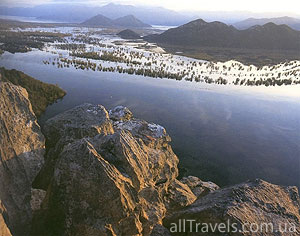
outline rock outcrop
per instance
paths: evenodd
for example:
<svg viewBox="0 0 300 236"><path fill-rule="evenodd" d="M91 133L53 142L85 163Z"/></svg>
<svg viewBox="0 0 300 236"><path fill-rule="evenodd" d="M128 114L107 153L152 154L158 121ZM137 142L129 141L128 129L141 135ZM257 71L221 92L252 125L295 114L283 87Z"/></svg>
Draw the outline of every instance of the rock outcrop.
<svg viewBox="0 0 300 236"><path fill-rule="evenodd" d="M26 90L22 88L6 82L0 82L0 230L0 235L27 235L29 231L32 214L30 202L31 196L31 186L33 180L42 167L44 158L44 137L41 132L32 109Z"/></svg>
<svg viewBox="0 0 300 236"><path fill-rule="evenodd" d="M54 118L50 119L43 127L43 131L46 137L46 142L47 150L45 164L33 184L34 187L40 189L47 190L54 173L54 168L56 161L66 145L86 137L92 137L102 133L106 135L109 134L113 134L114 130L108 116L108 112L101 106L97 106L86 104L85 105L79 106L73 109L58 115Z"/></svg>
<svg viewBox="0 0 300 236"><path fill-rule="evenodd" d="M232 226L231 231L225 235L300 235L300 201L297 187L282 187L268 183L258 179L212 192L203 197L199 198L191 205L169 214L164 220L164 225L168 228L173 228L174 232L177 231L174 235L182 235L183 226L181 226L181 233L179 230L179 221L183 225L183 220L189 220L185 226L186 235L224 235L224 230L228 230L228 225ZM210 229L208 234L207 229L205 224L225 224L227 229L217 230L213 233ZM194 221L192 225L189 223L192 219ZM196 226L196 223L201 223L201 226Z"/></svg>
<svg viewBox="0 0 300 236"><path fill-rule="evenodd" d="M170 185L178 175L177 165L178 159L168 143L170 139L163 127L133 118L131 113L127 108L119 107L107 112L103 106L98 105L84 104L57 116L47 121L44 130L49 150L47 150L46 163L35 182L35 186L47 190L46 198L42 204L42 209L37 216L33 233L43 235L149 235L154 225L161 224L166 212L165 199Z"/></svg>
<svg viewBox="0 0 300 236"><path fill-rule="evenodd" d="M192 176L188 176L181 179L180 181L176 179L169 185L168 191L165 198L165 203L167 207L169 213L181 208L192 204L196 199L216 190L220 187L214 183L210 182L205 182L196 177Z"/></svg>
<svg viewBox="0 0 300 236"><path fill-rule="evenodd" d="M213 192L218 189L219 189L219 186L212 182L207 182L203 181L198 178L194 176L190 176L186 177L183 177L180 182L188 186L196 197L198 198L204 196L209 193Z"/></svg>

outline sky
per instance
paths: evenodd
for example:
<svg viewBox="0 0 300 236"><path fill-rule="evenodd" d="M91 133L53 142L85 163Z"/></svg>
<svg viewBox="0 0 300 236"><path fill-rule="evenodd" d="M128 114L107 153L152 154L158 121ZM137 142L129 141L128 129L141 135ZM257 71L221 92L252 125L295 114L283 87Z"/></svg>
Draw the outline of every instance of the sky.
<svg viewBox="0 0 300 236"><path fill-rule="evenodd" d="M90 4L103 5L109 3L115 3L137 5L144 5L159 6L178 11L247 11L260 13L275 12L283 12L295 14L300 16L300 0L286 0L282 1L274 0L209 0L142 0L116 0L112 1L102 0L38 0L0 0L2 5L15 6L29 6L41 4L46 3L56 3L60 2L77 3L83 3Z"/></svg>

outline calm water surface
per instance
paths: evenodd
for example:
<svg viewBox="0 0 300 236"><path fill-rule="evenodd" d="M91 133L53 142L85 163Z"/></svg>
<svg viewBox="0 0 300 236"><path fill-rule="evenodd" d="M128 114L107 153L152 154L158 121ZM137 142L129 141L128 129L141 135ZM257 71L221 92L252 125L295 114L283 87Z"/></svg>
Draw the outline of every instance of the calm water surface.
<svg viewBox="0 0 300 236"><path fill-rule="evenodd" d="M61 101L50 106L39 122L43 124L49 118L65 110L86 102L104 105L108 109L118 105L124 105L130 108L136 117L163 125L172 138L172 147L180 159L180 166L187 170L185 174L195 175L204 180L211 180L223 186L236 183L250 179L261 178L276 184L293 185L300 187L300 102L295 99L287 100L259 96L232 92L221 93L213 90L195 89L180 82L164 79L156 79L124 74L76 70L72 68L59 69L51 65L43 65L41 60L50 58L48 53L34 51L26 54L14 54L5 53L0 59L0 65L10 69L14 68L22 71L39 80L50 83L57 84L67 91L67 96Z"/></svg>

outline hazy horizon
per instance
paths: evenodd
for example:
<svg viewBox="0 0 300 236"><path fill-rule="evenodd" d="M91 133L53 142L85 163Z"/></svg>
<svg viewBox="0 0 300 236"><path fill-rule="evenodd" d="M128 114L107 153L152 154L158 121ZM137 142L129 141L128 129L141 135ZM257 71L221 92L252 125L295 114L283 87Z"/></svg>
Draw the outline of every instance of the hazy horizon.
<svg viewBox="0 0 300 236"><path fill-rule="evenodd" d="M150 7L161 7L179 12L188 12L192 14L199 12L225 12L249 13L253 13L253 16L263 17L288 16L300 16L300 3L296 0L287 0L283 3L274 3L274 1L268 0L263 1L259 0L253 0L248 2L235 0L230 0L226 1L216 0L207 1L201 0L188 0L184 2L177 0L167 0L163 1L154 0L150 3L144 0L117 0L113 1L99 0L101 1L89 0L85 1L79 0L63 0L65 1L57 0L32 0L28 1L24 0L2 0L0 4L1 6L16 7L30 7L45 4L57 4L61 3L68 4L100 5L105 5L111 3L127 5Z"/></svg>

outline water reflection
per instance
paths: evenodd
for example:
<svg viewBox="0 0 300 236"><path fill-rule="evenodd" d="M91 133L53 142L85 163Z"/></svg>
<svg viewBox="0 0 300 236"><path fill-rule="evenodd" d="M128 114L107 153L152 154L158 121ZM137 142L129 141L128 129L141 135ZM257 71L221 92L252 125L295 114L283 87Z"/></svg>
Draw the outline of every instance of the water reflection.
<svg viewBox="0 0 300 236"><path fill-rule="evenodd" d="M128 106L137 117L163 125L172 138L172 145L180 160L180 165L186 169L188 174L196 175L205 180L210 180L222 185L237 183L248 179L261 178L279 184L300 186L300 103L296 99L284 100L273 97L266 97L250 94L244 95L229 89L220 92L217 87L204 85L196 89L187 82L181 82L162 79L147 78L131 75L112 73L85 71L68 68L58 69L54 67L43 65L42 60L50 57L42 52L33 52L29 53L12 55L7 53L1 57L0 65L5 67L18 69L42 81L57 84L67 91L67 96L61 101L49 107L40 121L42 125L46 119L84 102L98 103L110 108L120 104Z"/></svg>

